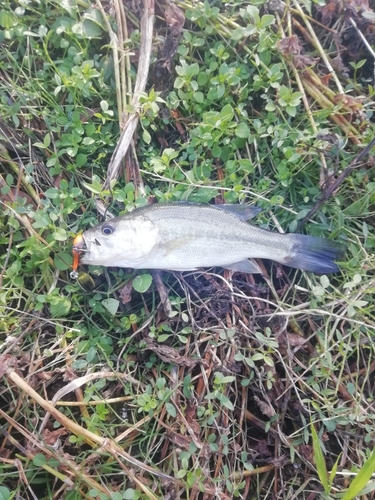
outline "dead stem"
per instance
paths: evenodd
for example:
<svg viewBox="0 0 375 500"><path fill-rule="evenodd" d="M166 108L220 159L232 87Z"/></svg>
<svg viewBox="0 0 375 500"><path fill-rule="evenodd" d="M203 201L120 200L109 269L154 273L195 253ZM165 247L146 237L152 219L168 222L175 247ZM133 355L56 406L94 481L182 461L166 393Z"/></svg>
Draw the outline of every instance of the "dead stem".
<svg viewBox="0 0 375 500"><path fill-rule="evenodd" d="M121 163L130 145L139 121L139 99L141 94L145 91L149 69L151 56L154 14L154 0L144 0L144 9L140 25L141 35L141 40L139 56L137 77L136 79L132 103L133 111L129 115L118 143L108 166L107 176L102 189L107 189L111 186L111 182L117 179L120 173Z"/></svg>
<svg viewBox="0 0 375 500"><path fill-rule="evenodd" d="M333 110L334 104L326 97L320 92L318 88L314 87L313 83L302 76L302 80L305 88L310 95L310 96L314 98L321 107L323 109L329 109ZM336 122L347 136L356 144L361 144L357 136L358 132L356 128L349 123L343 116L334 112L331 112L330 116L332 120Z"/></svg>
<svg viewBox="0 0 375 500"><path fill-rule="evenodd" d="M332 75L338 89L341 94L344 94L344 90L339 79L336 74L332 66L327 57L325 52L310 23L302 9L297 1L298 0L292 0L302 19L303 19L311 37L313 45L318 51L328 70Z"/></svg>
<svg viewBox="0 0 375 500"><path fill-rule="evenodd" d="M110 44L112 48L114 65L115 83L116 92L117 106L119 113L119 118L121 122L123 106L121 91L121 86L119 55L119 46L121 51L123 51L123 44L119 43L119 39L113 30L108 20L107 15L104 9L100 0L96 0L97 5L101 13L109 34L110 40ZM119 31L122 29L119 27Z"/></svg>
<svg viewBox="0 0 375 500"><path fill-rule="evenodd" d="M318 133L318 129L315 122L306 94L305 90L302 83L299 73L296 68L293 61L291 59L287 61L293 72L294 77L297 83L299 90L302 95L302 100L309 120L313 131L316 136ZM319 155L322 165L322 169L326 172L328 172L328 168L325 157L323 152L320 152ZM284 39L285 35L279 15L276 12L276 17L281 34ZM288 19L288 26L290 26L290 12L287 13ZM288 34L291 36L291 33Z"/></svg>
<svg viewBox="0 0 375 500"><path fill-rule="evenodd" d="M78 389L83 385L93 380L107 378L118 378L123 379L133 384L138 387L144 388L143 384L136 380L128 374L117 372L100 372L96 373L92 373L74 380L58 391L54 396L50 404L54 406L58 400L67 394ZM41 433L45 427L48 421L50 414L47 412L40 427L39 432Z"/></svg>
<svg viewBox="0 0 375 500"><path fill-rule="evenodd" d="M44 399L26 383L24 379L11 369L7 371L7 378L15 384L45 410L51 414L55 420L56 420L69 431L78 436L83 437L86 442L92 446L95 444L102 446L103 450L111 454L116 460L120 457L134 466L153 475L161 478L174 484L178 484L184 486L181 481L147 465L136 459L126 452L113 441L107 438L104 438L88 430L71 420L62 413L54 408L54 406ZM204 487L205 493L213 494L213 489L208 487ZM199 484L191 487L200 489ZM4 366L7 362L3 361L2 365ZM0 410L2 414L5 413Z"/></svg>

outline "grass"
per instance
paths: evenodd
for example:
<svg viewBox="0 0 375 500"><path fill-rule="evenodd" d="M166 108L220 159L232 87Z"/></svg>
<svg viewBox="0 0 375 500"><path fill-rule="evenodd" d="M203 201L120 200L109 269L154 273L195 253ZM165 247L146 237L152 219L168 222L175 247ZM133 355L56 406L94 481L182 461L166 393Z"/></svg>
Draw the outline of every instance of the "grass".
<svg viewBox="0 0 375 500"><path fill-rule="evenodd" d="M362 40L372 34L362 10L351 14L356 26L349 22L340 4L319 5L296 1L274 10L263 2L217 2L179 1L174 5L146 3L139 11L115 1L111 11L105 2L3 2L0 12L0 229L0 414L2 438L0 452L0 499L19 497L45 499L162 499L166 498L329 499L374 498L374 397L374 227L375 182L371 155L356 162L359 154L374 139L372 57ZM70 279L72 236L108 216L147 204L152 198L159 202L183 200L216 203L255 203L264 209L255 224L272 230L295 231L344 241L348 249L336 276L315 276L259 261L266 278L213 269L184 274L93 268L81 272L77 281Z"/></svg>

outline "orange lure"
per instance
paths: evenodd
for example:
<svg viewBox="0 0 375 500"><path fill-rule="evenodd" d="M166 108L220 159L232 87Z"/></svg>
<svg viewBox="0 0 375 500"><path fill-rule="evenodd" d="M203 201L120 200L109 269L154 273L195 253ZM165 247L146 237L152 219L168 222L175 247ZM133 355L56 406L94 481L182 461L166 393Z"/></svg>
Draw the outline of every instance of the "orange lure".
<svg viewBox="0 0 375 500"><path fill-rule="evenodd" d="M80 258L83 252L84 240L82 234L79 234L74 238L73 243L72 253L73 255L73 261L72 268L74 272L76 272L78 268L80 262Z"/></svg>

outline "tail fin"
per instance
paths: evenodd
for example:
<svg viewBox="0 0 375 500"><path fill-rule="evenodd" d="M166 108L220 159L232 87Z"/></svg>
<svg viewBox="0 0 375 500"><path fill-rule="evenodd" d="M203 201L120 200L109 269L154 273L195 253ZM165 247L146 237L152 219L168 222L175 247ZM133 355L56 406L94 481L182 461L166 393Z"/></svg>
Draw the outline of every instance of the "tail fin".
<svg viewBox="0 0 375 500"><path fill-rule="evenodd" d="M339 258L344 253L346 249L345 245L339 242L326 239L303 235L295 234L289 236L293 238L293 245L291 255L283 263L290 267L322 274L338 272L339 268L334 260Z"/></svg>

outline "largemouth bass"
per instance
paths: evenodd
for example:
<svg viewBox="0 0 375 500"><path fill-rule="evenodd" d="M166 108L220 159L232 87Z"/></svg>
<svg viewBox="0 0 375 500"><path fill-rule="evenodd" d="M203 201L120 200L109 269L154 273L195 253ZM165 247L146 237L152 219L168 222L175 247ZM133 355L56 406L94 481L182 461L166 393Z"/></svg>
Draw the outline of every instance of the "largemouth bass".
<svg viewBox="0 0 375 500"><path fill-rule="evenodd" d="M259 208L242 205L212 205L178 202L152 205L143 207L105 222L78 235L73 244L76 269L79 259L82 264L108 266L139 269L154 269L184 271L190 271L198 268L218 266L237 271L252 273L259 273L259 267L248 258L269 259L293 268L320 273L331 273L340 270L334 260L340 257L346 248L343 244L336 241L297 234L282 234L265 230L249 224L248 220L259 212Z"/></svg>

